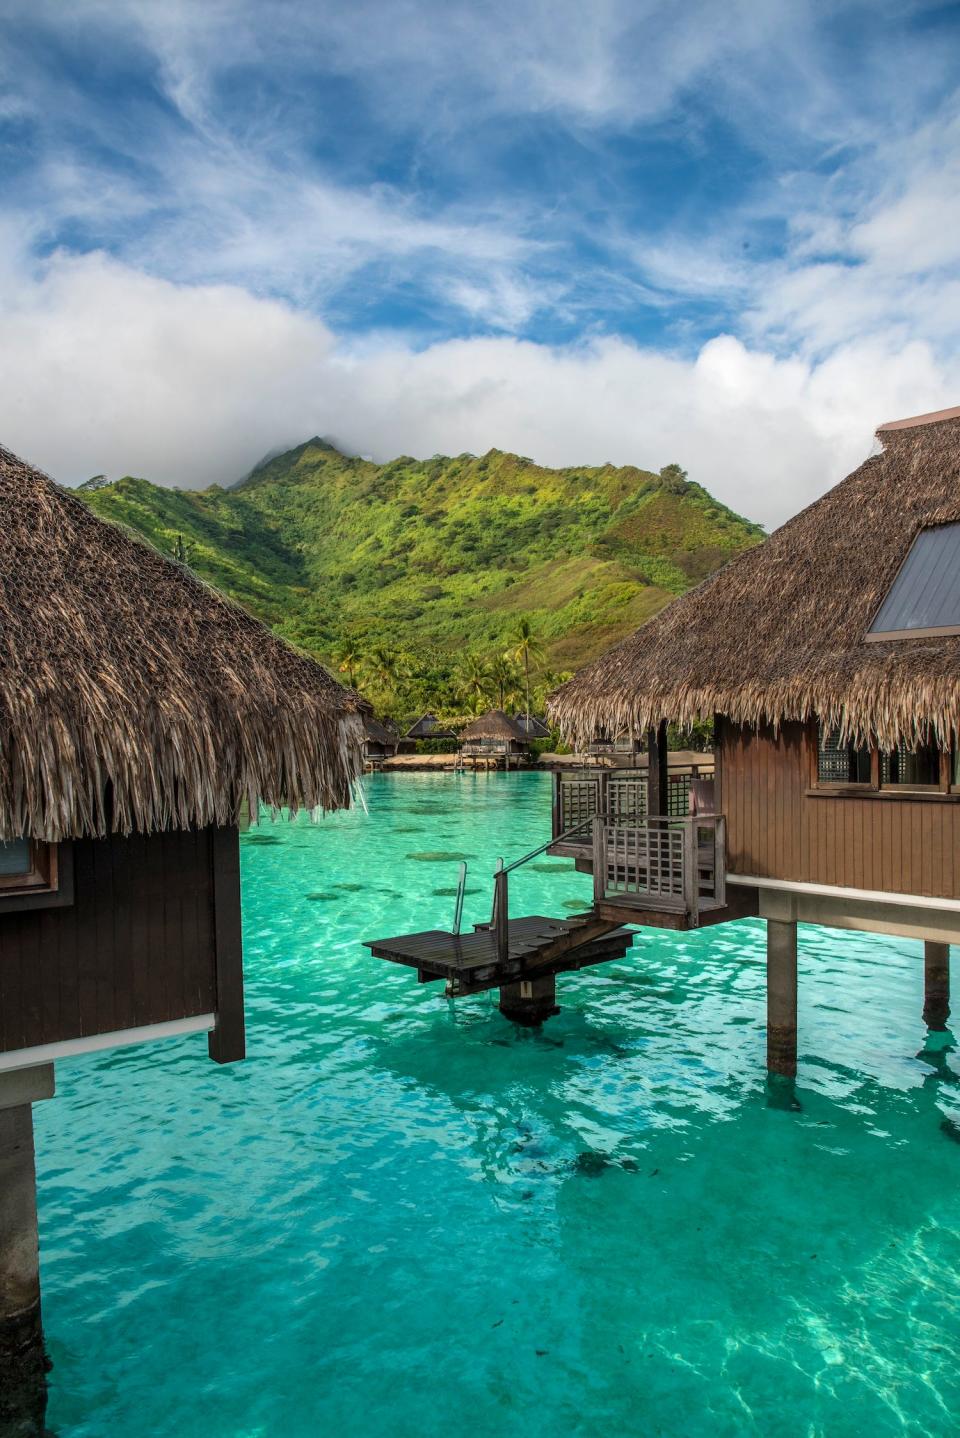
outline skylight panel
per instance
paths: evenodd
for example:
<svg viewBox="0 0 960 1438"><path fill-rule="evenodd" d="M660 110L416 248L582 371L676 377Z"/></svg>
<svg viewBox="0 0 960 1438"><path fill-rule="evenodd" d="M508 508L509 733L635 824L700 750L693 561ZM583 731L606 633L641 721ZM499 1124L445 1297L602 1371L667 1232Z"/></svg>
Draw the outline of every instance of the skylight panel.
<svg viewBox="0 0 960 1438"><path fill-rule="evenodd" d="M960 523L951 523L923 529L917 536L866 636L868 641L960 634Z"/></svg>

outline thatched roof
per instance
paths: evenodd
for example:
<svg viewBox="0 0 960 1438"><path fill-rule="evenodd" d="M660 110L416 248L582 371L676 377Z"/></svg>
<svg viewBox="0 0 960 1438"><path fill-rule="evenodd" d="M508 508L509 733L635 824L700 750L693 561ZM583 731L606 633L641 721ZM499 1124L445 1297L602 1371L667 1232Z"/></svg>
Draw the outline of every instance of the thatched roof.
<svg viewBox="0 0 960 1438"><path fill-rule="evenodd" d="M479 717L466 726L459 736L461 740L487 739L525 741L527 737L515 722L502 710L494 709Z"/></svg>
<svg viewBox="0 0 960 1438"><path fill-rule="evenodd" d="M398 741L396 735L371 715L367 715L364 720L364 738L370 742L382 745L396 746Z"/></svg>
<svg viewBox="0 0 960 1438"><path fill-rule="evenodd" d="M424 715L413 724L403 737L410 739L447 739L456 738L455 732L441 724L433 714L429 713Z"/></svg>
<svg viewBox="0 0 960 1438"><path fill-rule="evenodd" d="M722 714L744 724L806 719L816 714L851 735L891 747L902 738L912 745L930 729L941 738L960 727L960 637L918 638L866 643L864 638L919 529L960 519L960 409L879 430L883 450L756 548L743 553L557 690L547 710L568 737L586 742L598 727L639 733L663 720L687 723Z"/></svg>
<svg viewBox="0 0 960 1438"><path fill-rule="evenodd" d="M532 739L538 739L548 737L551 731L544 721L538 716L532 714L528 717L525 713L518 713L513 716L513 721L523 736Z"/></svg>
<svg viewBox="0 0 960 1438"><path fill-rule="evenodd" d="M337 808L349 803L351 778L359 770L362 703L310 659L296 652L181 566L94 515L85 504L0 447L0 840L26 835L42 840L235 822L243 800L276 806Z"/></svg>

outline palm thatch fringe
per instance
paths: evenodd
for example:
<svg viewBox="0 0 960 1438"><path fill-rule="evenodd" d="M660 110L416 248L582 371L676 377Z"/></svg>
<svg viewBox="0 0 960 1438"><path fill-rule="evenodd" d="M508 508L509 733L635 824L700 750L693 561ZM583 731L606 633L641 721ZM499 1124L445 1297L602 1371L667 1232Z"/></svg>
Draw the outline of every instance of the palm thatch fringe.
<svg viewBox="0 0 960 1438"><path fill-rule="evenodd" d="M960 727L960 637L942 637L865 643L865 635L918 531L927 526L960 521L960 419L956 410L933 422L880 432L884 449L755 549L745 552L562 686L551 698L547 710L567 739L583 745L600 729L637 735L665 720L687 726L723 715L750 727L819 717L846 737L890 748L903 741L912 747L931 738L945 744Z"/></svg>
<svg viewBox="0 0 960 1438"><path fill-rule="evenodd" d="M245 799L254 815L260 806L333 809L350 804L352 779L361 771L364 704L306 656L298 653L191 573L115 526L96 518L85 505L4 449L0 450L0 841L27 835L43 841L235 822Z"/></svg>

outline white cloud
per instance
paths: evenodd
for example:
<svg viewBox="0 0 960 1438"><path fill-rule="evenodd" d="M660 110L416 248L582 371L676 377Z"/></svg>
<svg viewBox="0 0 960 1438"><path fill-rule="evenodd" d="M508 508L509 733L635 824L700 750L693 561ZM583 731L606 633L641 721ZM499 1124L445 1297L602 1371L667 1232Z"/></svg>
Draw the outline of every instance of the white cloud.
<svg viewBox="0 0 960 1438"><path fill-rule="evenodd" d="M778 358L728 335L714 338L691 360L671 358L613 338L556 349L507 338L450 339L417 352L396 342L351 351L317 319L235 287L178 285L145 276L101 254L82 258L57 256L30 274L17 265L0 274L0 301L5 311L4 344L0 353L0 441L69 483L99 472L141 474L161 483L191 486L235 480L264 451L320 432L379 459L498 447L522 452L546 464L631 463L654 468L675 460L728 505L768 523L777 523L840 478L868 453L877 422L950 403L960 397L960 365L944 366L922 342L891 349L878 342L845 344L820 363Z"/></svg>
<svg viewBox="0 0 960 1438"><path fill-rule="evenodd" d="M651 0L508 0L481 7L468 0L276 1L190 0L35 0L30 22L51 27L59 43L131 60L138 100L115 105L63 70L44 71L42 45L0 55L7 114L31 118L35 161L9 181L0 232L0 439L70 481L101 470L190 485L233 480L262 452L321 431L378 457L503 446L554 464L611 460L657 467L675 459L728 503L769 523L784 517L846 472L869 448L877 421L960 401L960 121L945 82L952 60L935 27L896 28L900 0L849 0L830 14L792 0L733 0L721 11L702 0L671 9ZM653 136L655 169L668 142L681 160L718 146L709 128L740 136L735 191L707 203L699 190L673 214L636 217L633 188ZM343 339L322 321L333 304L360 326L399 299L402 316L502 331L496 338L450 339L425 347L381 335ZM518 179L512 148L524 155L530 115L586 158L578 171L555 176L546 157ZM660 352L608 336L554 348L508 338L537 324L548 334L658 324ZM318 87L342 82L353 98L345 120L313 119ZM34 258L66 235L77 253ZM352 151L348 116L370 126ZM270 79L262 103L251 80L261 73ZM633 168L617 160L636 143Z"/></svg>

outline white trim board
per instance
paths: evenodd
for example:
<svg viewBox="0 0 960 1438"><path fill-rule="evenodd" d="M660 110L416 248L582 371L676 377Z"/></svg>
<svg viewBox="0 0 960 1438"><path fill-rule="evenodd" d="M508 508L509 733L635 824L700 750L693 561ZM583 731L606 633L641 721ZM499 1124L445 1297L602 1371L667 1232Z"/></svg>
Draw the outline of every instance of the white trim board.
<svg viewBox="0 0 960 1438"><path fill-rule="evenodd" d="M209 1013L177 1020L77 1038L8 1052L0 1054L0 1073L45 1064L79 1055L158 1040L211 1031L215 1027L216 1015Z"/></svg>
<svg viewBox="0 0 960 1438"><path fill-rule="evenodd" d="M915 907L930 911L960 913L960 900L880 891L873 891L764 877L728 874L727 882L735 885L829 898L887 904L900 907Z"/></svg>

